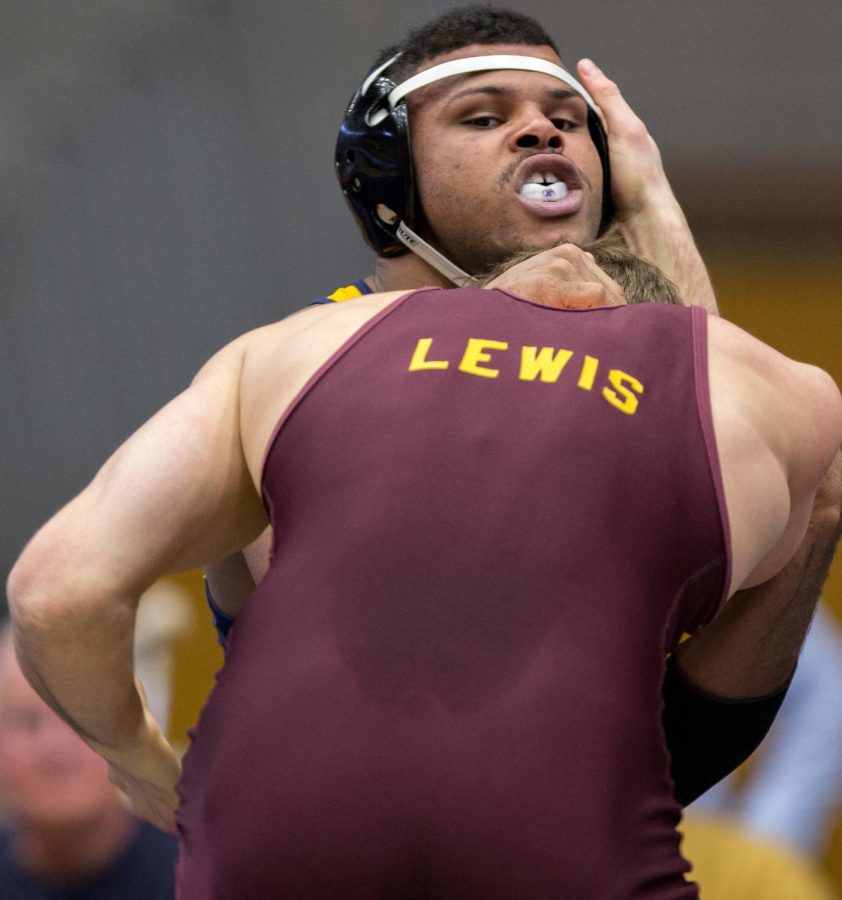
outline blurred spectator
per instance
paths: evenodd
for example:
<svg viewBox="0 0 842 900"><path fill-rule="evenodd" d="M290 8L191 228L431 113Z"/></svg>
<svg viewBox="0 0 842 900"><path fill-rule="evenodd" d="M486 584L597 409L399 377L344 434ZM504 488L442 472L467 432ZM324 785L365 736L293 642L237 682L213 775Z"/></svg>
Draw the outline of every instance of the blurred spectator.
<svg viewBox="0 0 842 900"><path fill-rule="evenodd" d="M26 681L16 661L8 626L0 631L0 799L4 812L0 835L0 896L6 900L171 900L174 895L174 869L177 850L175 839L134 818L126 811L108 778L105 762L84 744L58 716L44 704Z"/></svg>

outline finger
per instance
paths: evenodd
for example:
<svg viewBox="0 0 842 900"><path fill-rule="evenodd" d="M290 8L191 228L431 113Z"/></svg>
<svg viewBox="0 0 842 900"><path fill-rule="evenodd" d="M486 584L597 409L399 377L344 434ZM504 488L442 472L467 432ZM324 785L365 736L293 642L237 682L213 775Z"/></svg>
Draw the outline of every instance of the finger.
<svg viewBox="0 0 842 900"><path fill-rule="evenodd" d="M617 84L609 79L592 60L585 58L578 62L577 70L585 86L599 106L603 109L603 99L610 106L621 104L625 109L630 110L621 93Z"/></svg>
<svg viewBox="0 0 842 900"><path fill-rule="evenodd" d="M120 803L124 810L125 810L131 814L137 816L138 812L136 805L128 794L121 788L115 785Z"/></svg>
<svg viewBox="0 0 842 900"><path fill-rule="evenodd" d="M540 290L536 291L533 299L542 305L558 309L589 309L610 305L606 289L597 283L589 281L549 284L542 285Z"/></svg>
<svg viewBox="0 0 842 900"><path fill-rule="evenodd" d="M608 78L592 60L586 58L577 63L577 71L585 87L594 99L602 114L609 131L618 125L633 126L639 124L640 120L625 100L617 84Z"/></svg>
<svg viewBox="0 0 842 900"><path fill-rule="evenodd" d="M145 689L139 677L135 675L135 685L144 707L148 707L148 701Z"/></svg>
<svg viewBox="0 0 842 900"><path fill-rule="evenodd" d="M584 265L585 265L586 274L601 283L605 291L605 301L604 305L612 306L625 305L627 304L624 291L621 285L599 266L591 253L585 253Z"/></svg>

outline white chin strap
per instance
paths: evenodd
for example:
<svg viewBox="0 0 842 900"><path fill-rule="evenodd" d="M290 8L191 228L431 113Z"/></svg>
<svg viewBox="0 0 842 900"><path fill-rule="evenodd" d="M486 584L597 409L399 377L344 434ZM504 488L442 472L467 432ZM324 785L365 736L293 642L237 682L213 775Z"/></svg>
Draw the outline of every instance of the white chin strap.
<svg viewBox="0 0 842 900"><path fill-rule="evenodd" d="M446 257L427 242L422 239L403 222L399 221L397 225L397 237L404 245L456 285L460 287L468 287L477 285L479 280L464 271Z"/></svg>
<svg viewBox="0 0 842 900"><path fill-rule="evenodd" d="M387 96L388 108L382 107L366 118L370 125L377 125L410 93L442 79L460 75L493 70L516 70L536 72L554 77L566 84L582 97L593 111L598 111L594 101L581 84L568 72L560 66L538 57L515 55L489 55L459 59L439 64L414 75L394 88ZM459 287L472 286L478 284L478 279L466 273L420 237L403 222L397 222L397 238L409 249ZM363 86L363 94L376 77L398 59L399 53L373 72Z"/></svg>

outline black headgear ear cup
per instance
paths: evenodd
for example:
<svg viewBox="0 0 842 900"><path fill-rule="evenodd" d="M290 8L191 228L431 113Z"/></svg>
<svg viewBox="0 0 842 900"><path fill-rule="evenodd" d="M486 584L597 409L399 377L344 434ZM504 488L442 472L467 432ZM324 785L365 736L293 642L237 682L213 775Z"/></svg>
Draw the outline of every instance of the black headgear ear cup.
<svg viewBox="0 0 842 900"><path fill-rule="evenodd" d="M336 148L335 163L341 188L368 244L380 255L391 256L407 251L397 238L397 226L401 221L413 228L416 210L414 166L412 161L406 103L402 102L392 109L387 98L396 85L388 77L380 75L362 93L362 88L352 98L340 127Z"/></svg>
<svg viewBox="0 0 842 900"><path fill-rule="evenodd" d="M603 175L603 183L602 208L601 219L597 236L601 236L609 227L614 217L614 208L611 187L611 177L608 142L607 134L598 115L594 110L589 108L588 113L588 125L590 134L599 156L601 162Z"/></svg>

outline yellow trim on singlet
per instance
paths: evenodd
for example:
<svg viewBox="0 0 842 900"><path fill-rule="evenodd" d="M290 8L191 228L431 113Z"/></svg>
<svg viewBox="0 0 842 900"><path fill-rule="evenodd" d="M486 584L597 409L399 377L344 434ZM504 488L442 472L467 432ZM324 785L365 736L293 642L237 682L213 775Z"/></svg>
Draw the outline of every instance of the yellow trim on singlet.
<svg viewBox="0 0 842 900"><path fill-rule="evenodd" d="M331 294L327 295L327 299L333 302L343 302L347 300L357 298L363 296L363 293L354 285L347 285L349 286L340 287Z"/></svg>

